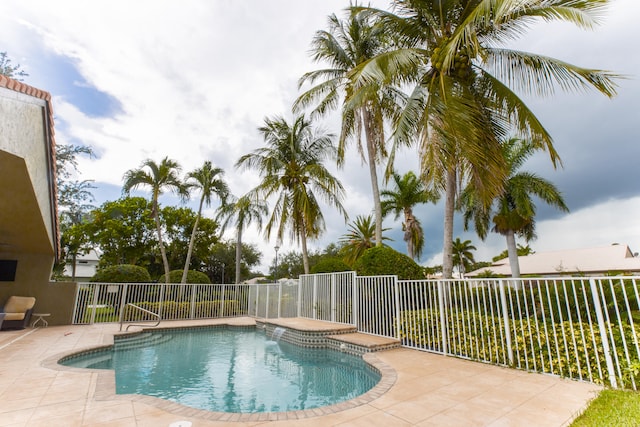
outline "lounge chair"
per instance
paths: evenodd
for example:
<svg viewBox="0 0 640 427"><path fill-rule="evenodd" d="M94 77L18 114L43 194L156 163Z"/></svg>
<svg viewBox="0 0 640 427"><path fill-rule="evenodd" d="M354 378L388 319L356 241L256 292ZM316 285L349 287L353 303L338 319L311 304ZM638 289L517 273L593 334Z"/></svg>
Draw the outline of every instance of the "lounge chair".
<svg viewBox="0 0 640 427"><path fill-rule="evenodd" d="M31 318L36 299L32 297L10 296L2 309L0 309L0 312L4 313L4 318L0 328L1 330L14 329L23 329L27 327Z"/></svg>

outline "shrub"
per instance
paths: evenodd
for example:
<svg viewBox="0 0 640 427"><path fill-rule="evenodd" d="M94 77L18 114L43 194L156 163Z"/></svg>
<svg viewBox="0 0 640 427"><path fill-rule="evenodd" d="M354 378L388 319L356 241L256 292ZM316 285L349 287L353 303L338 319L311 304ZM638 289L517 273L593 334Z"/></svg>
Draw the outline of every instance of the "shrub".
<svg viewBox="0 0 640 427"><path fill-rule="evenodd" d="M592 327L587 323L566 321L553 323L532 318L526 318L522 320L513 320L509 322L512 338L512 350L514 358L514 367L577 379L587 379L597 384L605 384L607 372L603 369L605 358L600 333L590 333ZM472 311L458 311L454 313L447 313L448 320L444 327L446 331L448 351L461 357L507 365L508 361L505 345L503 317L487 315ZM442 341L440 312L436 309L404 311L401 315L399 335L403 342L434 351L442 351ZM606 324L609 336L616 343L613 347L618 353L613 356L621 361L622 373L617 379L620 386L630 388L640 372L640 360L632 357L631 362L627 364L622 342L634 342L634 329L629 325Z"/></svg>
<svg viewBox="0 0 640 427"><path fill-rule="evenodd" d="M326 273L337 272L350 271L352 268L339 258L326 258L321 260L309 270L311 274Z"/></svg>
<svg viewBox="0 0 640 427"><path fill-rule="evenodd" d="M241 314L240 304L238 300L226 300L223 302L218 300L196 302L193 306L195 318L214 318L226 316L235 316ZM155 302L141 302L137 303L138 306L154 313L159 313L162 304L162 315L163 320L168 320L189 319L192 307L192 305L188 302L164 301L163 303ZM135 321L147 321L154 320L154 317L142 311L127 306L124 311L123 319L128 322Z"/></svg>
<svg viewBox="0 0 640 427"><path fill-rule="evenodd" d="M353 268L360 276L385 275L397 275L399 279L403 280L412 279L425 279L424 269L407 256L396 251L390 247L382 246L368 249L363 254L354 264Z"/></svg>
<svg viewBox="0 0 640 427"><path fill-rule="evenodd" d="M208 276L204 273L194 270L188 270L186 283L193 284L210 284L211 282ZM169 272L169 283L181 283L182 275L184 270L174 270ZM165 283L165 276L163 273L158 280L159 283Z"/></svg>
<svg viewBox="0 0 640 427"><path fill-rule="evenodd" d="M111 266L100 269L90 280L91 282L114 283L148 283L152 281L149 272L144 268L139 266L127 264L123 264L119 265Z"/></svg>

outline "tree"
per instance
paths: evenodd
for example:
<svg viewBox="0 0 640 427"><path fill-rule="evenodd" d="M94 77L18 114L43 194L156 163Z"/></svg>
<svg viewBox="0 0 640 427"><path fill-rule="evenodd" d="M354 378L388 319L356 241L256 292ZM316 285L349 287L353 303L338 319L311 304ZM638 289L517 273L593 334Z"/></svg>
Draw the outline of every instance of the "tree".
<svg viewBox="0 0 640 427"><path fill-rule="evenodd" d="M197 188L201 194L198 211L193 226L183 272L181 283L186 283L192 253L198 227L198 223L202 215L202 209L204 204L210 207L212 196L215 195L224 203L229 194L229 189L227 184L222 178L224 171L220 168L214 167L210 161L205 161L202 167L187 174L186 183L190 188Z"/></svg>
<svg viewBox="0 0 640 427"><path fill-rule="evenodd" d="M479 200L487 206L500 193L507 174L505 165L500 163L500 139L512 130L535 143L536 148L547 150L555 167L560 161L549 134L522 99L521 94L553 95L556 86L569 91L592 87L610 97L615 95L615 74L579 67L549 57L502 48L505 42L518 36L536 19L567 21L583 28L592 28L608 1L526 0L463 1L397 0L394 4L395 13L368 8L398 43L394 50L382 54L356 68L351 75L355 92L367 91L372 82L413 82L415 86L403 111L395 123L391 156L398 146L412 146L418 138L423 173L431 186L445 192L445 221L443 277L451 277L453 262L451 251L455 197L458 182L465 181L475 186Z"/></svg>
<svg viewBox="0 0 640 427"><path fill-rule="evenodd" d="M268 208L266 202L258 197L254 194L247 194L231 203L223 203L218 210L217 218L222 221L222 232L231 222L235 226L236 232L235 273L235 284L240 283L241 277L242 241L242 235L244 230L252 223L256 223L258 228L262 228L262 218L268 214Z"/></svg>
<svg viewBox="0 0 640 427"><path fill-rule="evenodd" d="M235 165L239 168L257 169L263 181L251 191L256 194L251 196L266 199L276 195L276 201L266 226L266 236L268 240L274 228L277 240L281 241L285 231L288 227L291 240L301 244L305 274L309 273L307 238L318 238L325 229L324 219L318 198L337 209L346 219L347 215L342 205L344 194L344 187L321 162L328 157L334 157L336 153L330 134L316 133L304 116L298 116L291 125L283 118L265 119L265 125L259 128L267 145L241 157Z"/></svg>
<svg viewBox="0 0 640 427"><path fill-rule="evenodd" d="M101 268L114 265L125 264L139 265L143 267L148 267L157 244L154 228L155 224L151 214L152 206L150 202L141 197L129 197L103 203L100 207L91 212L90 219L86 224L86 233L90 238L91 243L100 248L102 253L99 264Z"/></svg>
<svg viewBox="0 0 640 427"><path fill-rule="evenodd" d="M530 172L518 171L524 162L535 152L535 144L528 140L513 138L503 143L502 152L504 160L508 167L509 174L504 186L503 192L496 198L495 209L488 209L481 203L476 202L473 188L465 189L461 197L461 203L464 210L465 228L472 219L476 230L480 238L485 239L489 226L490 218L494 225L493 231L506 236L508 254L512 273L512 277L520 277L518 258L518 250L516 246L515 235L522 237L528 242L535 239L535 220L536 208L532 196L537 197L548 204L566 212L568 209L558 189L550 182Z"/></svg>
<svg viewBox="0 0 640 427"><path fill-rule="evenodd" d="M308 83L321 82L299 96L294 105L294 111L318 101L311 117L324 114L338 105L341 95L343 99L342 110L342 125L338 149L338 163L343 164L347 142L354 138L363 161L368 162L375 217L375 242L382 245L382 226L383 218L376 165L387 157L383 123L385 117L394 117L404 96L401 92L392 87L375 84L369 86L361 97L352 96L349 84L349 75L354 68L385 51L388 45L383 26L374 26L369 16L359 13L355 9L348 12L348 18L342 21L334 14L329 16L329 30L317 31L312 42L312 56L315 62L328 62L329 67L304 74L299 81L299 88ZM360 135L364 130L365 137L366 161Z"/></svg>
<svg viewBox="0 0 640 427"><path fill-rule="evenodd" d="M8 77L19 81L23 81L22 77L26 77L30 75L23 70L19 64L15 65L16 66L11 65L11 60L8 56L7 51L3 52L0 52L0 75L4 75Z"/></svg>
<svg viewBox="0 0 640 427"><path fill-rule="evenodd" d="M191 245L191 258L190 262L191 270L197 270L201 271L210 255L210 248L219 241L219 227L217 221L204 217L200 218L195 236L193 236L193 226L197 218L197 213L189 207L182 207L166 206L161 209L161 219L164 231L163 236L167 242L166 249L167 257L171 271L182 270ZM156 277L160 275L160 271L153 271L149 271ZM195 238L192 246L190 240L191 236ZM175 272L170 275L175 280ZM162 269L162 265L158 266Z"/></svg>
<svg viewBox="0 0 640 427"><path fill-rule="evenodd" d="M56 147L56 170L57 202L59 215L60 237L62 252L61 259L54 268L56 276L61 276L68 260L72 262L71 280L75 282L76 261L79 254L86 253L93 248L82 224L88 221L89 213L95 207L91 204L95 200L91 190L95 188L90 180L77 181L72 178L77 170L77 156L82 154L92 156L93 152L88 146L60 145Z"/></svg>
<svg viewBox="0 0 640 427"><path fill-rule="evenodd" d="M438 194L428 190L423 183L411 170L401 177L398 173L394 172L392 178L395 185L395 190L384 189L381 194L383 198L382 203L383 217L390 213L394 213L396 221L402 212L404 217L402 228L404 232L403 240L407 243L407 255L414 260L421 256L424 245L424 233L420 223L413 213L413 207L418 204L433 202L435 203L438 199Z"/></svg>
<svg viewBox="0 0 640 427"><path fill-rule="evenodd" d="M341 251L347 264L352 265L362 256L367 249L378 246L375 237L375 222L371 215L365 216L359 215L353 223L349 225L349 231L340 238L340 242L343 246ZM391 240L383 236L382 240ZM383 232L389 230L383 228Z"/></svg>
<svg viewBox="0 0 640 427"><path fill-rule="evenodd" d="M237 241L224 241L216 244L211 247L210 255L205 265L203 270L210 278L212 283L240 283L234 273L234 266L236 258ZM260 251L253 245L242 243L242 250L241 248L242 257L240 263L241 268L240 271L241 276L249 277L251 273L251 269L260 263L261 257Z"/></svg>
<svg viewBox="0 0 640 427"><path fill-rule="evenodd" d="M145 160L139 169L135 169L127 171L124 176L123 193L128 196L131 190L143 186L147 186L151 188L152 216L156 225L156 230L165 273L165 277L168 284L170 270L162 237L162 230L159 211L158 197L167 190L174 192L184 198L188 196L187 189L178 176L180 169L178 163L166 157L158 164L150 159Z"/></svg>
<svg viewBox="0 0 640 427"><path fill-rule="evenodd" d="M475 262L472 250L473 251L477 249L470 240L461 241L459 237L452 242L454 266L456 266L460 275L460 278L463 278L465 273L470 270L471 267Z"/></svg>

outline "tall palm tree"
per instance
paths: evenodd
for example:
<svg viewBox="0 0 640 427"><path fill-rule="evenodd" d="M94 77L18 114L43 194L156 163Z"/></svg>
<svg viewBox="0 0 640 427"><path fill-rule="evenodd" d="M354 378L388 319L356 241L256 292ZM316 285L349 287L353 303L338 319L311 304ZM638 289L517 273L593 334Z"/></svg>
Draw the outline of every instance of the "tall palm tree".
<svg viewBox="0 0 640 427"><path fill-rule="evenodd" d="M179 164L175 161L165 157L159 164L150 159L145 160L142 164L140 168L127 171L124 175L123 193L127 196L130 196L130 191L141 186L148 186L151 190L152 213L156 226L156 230L165 273L166 284L170 281L170 271L166 253L162 236L162 228L159 213L159 196L168 190L177 194L185 200L188 196L188 190L179 177L180 169Z"/></svg>
<svg viewBox="0 0 640 427"><path fill-rule="evenodd" d="M535 145L527 140L513 138L503 143L503 154L505 161L509 168L509 175L504 185L504 192L496 199L495 210L487 210L482 204L474 203L473 188L465 189L460 200L464 211L465 227L473 220L477 233L483 240L486 236L490 220L494 223L492 230L505 236L507 241L507 249L512 273L512 277L520 277L520 272L518 260L518 250L515 239L516 235L522 237L528 242L536 237L535 232L535 221L536 207L531 196L537 197L548 204L566 212L568 209L559 190L550 182L533 173L520 171L520 167L535 151Z"/></svg>
<svg viewBox="0 0 640 427"><path fill-rule="evenodd" d="M357 259L361 257L366 250L377 245L375 234L375 223L373 217L370 215L367 216L359 215L349 227L348 232L341 237L339 241L343 245L341 251L344 255L344 260L348 265L352 265ZM382 240L391 240L383 236ZM389 229L383 229L384 232Z"/></svg>
<svg viewBox="0 0 640 427"><path fill-rule="evenodd" d="M218 210L217 218L223 221L221 226L222 232L231 222L235 226L236 232L236 250L235 273L235 284L240 283L242 251L242 231L252 223L256 223L258 228L262 228L262 218L268 214L268 208L265 201L255 197L255 194L248 194L230 203L223 203Z"/></svg>
<svg viewBox="0 0 640 427"><path fill-rule="evenodd" d="M395 172L391 175L395 186L394 190L384 189L381 194L383 198L382 203L383 215L393 212L397 220L402 212L404 219L402 226L404 233L403 239L407 244L407 253L410 258L417 259L421 256L424 245L424 233L420 223L413 213L413 207L418 204L432 202L436 203L439 195L427 189L424 184L413 172L409 171L403 177Z"/></svg>
<svg viewBox="0 0 640 427"><path fill-rule="evenodd" d="M211 206L212 198L215 194L221 201L224 205L229 194L229 189L227 184L222 177L224 173L223 169L213 166L210 161L205 161L203 166L187 174L185 184L190 188L197 188L201 194L198 211L194 223L190 239L182 277L180 283L186 283L187 275L189 268L192 253L198 228L198 224L202 214L203 205Z"/></svg>
<svg viewBox="0 0 640 427"><path fill-rule="evenodd" d="M325 228L324 217L321 210L318 197L328 204L336 208L344 217L346 222L347 215L342 203L344 196L344 188L322 163L324 159L334 157L336 152L330 134L316 133L312 128L311 123L302 116L297 117L291 125L284 118L278 117L272 119L266 118L264 126L259 128L267 145L241 157L235 165L239 168L257 169L263 181L251 191L261 198L266 199L277 194L277 199L266 226L266 236L268 240L274 228L277 240L282 240L285 230L289 228L290 238L301 244L305 274L309 274L309 264L307 246L307 238L318 238Z"/></svg>
<svg viewBox="0 0 640 427"><path fill-rule="evenodd" d="M314 84L320 82L299 96L293 107L297 111L317 101L317 105L311 114L312 118L326 113L330 110L336 108L342 98L342 125L338 148L338 164L343 165L347 143L354 139L363 161L368 162L375 216L375 239L378 245L382 243L382 212L377 165L387 157L383 126L384 118L391 118L395 116L405 95L391 86L371 85L357 97L351 96L349 85L349 75L355 67L369 60L385 50L388 45L383 27L374 25L369 17L354 10L347 12L347 19L341 20L334 13L328 17L328 30L317 31L312 42L312 56L315 61L330 64L326 68L306 73L299 79L299 88L306 83ZM365 140L364 148L361 139L363 131Z"/></svg>
<svg viewBox="0 0 640 427"><path fill-rule="evenodd" d="M367 91L372 82L414 82L415 86L402 113L395 124L391 154L400 146L413 145L418 134L423 172L431 185L445 191L445 225L443 271L444 277L451 277L453 262L451 252L455 195L463 180L474 184L481 200L486 206L500 193L507 174L506 165L499 163L500 140L512 130L535 143L536 147L547 151L555 166L560 162L550 135L519 95L552 95L556 87L568 90L593 88L610 97L615 95L615 74L576 66L549 57L503 48L504 43L519 36L536 19L565 21L583 28L593 28L608 0L577 1L567 0L448 0L435 2L431 0L394 0L394 12L366 8L369 13L376 15L386 30L400 42L395 50L384 53L354 69L351 76L355 92Z"/></svg>
<svg viewBox="0 0 640 427"><path fill-rule="evenodd" d="M475 262L473 254L473 251L477 249L470 240L461 241L458 236L452 243L454 264L458 269L461 278L463 278L466 272Z"/></svg>

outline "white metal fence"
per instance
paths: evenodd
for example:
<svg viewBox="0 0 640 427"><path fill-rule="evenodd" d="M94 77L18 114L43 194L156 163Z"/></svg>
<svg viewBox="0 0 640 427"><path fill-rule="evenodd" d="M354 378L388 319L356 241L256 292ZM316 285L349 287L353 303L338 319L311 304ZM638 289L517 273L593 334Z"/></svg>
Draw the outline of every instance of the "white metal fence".
<svg viewBox="0 0 640 427"><path fill-rule="evenodd" d="M74 324L123 320L127 322L146 320L144 312L129 310L126 304L132 302L167 319L189 319L236 316L252 316L260 318L299 317L353 324L360 332L397 338L407 347L533 371L637 390L640 379L640 277L626 277L444 280L399 280L394 276L356 277L354 272L300 276L299 284L237 285L92 284L80 284L77 297Z"/></svg>
<svg viewBox="0 0 640 427"><path fill-rule="evenodd" d="M249 315L250 285L171 284L147 283L115 284L111 283L78 283L73 320L73 324L86 324L102 322L133 322L153 320L148 314L126 305L132 303L146 310L159 314L165 320L209 318Z"/></svg>

